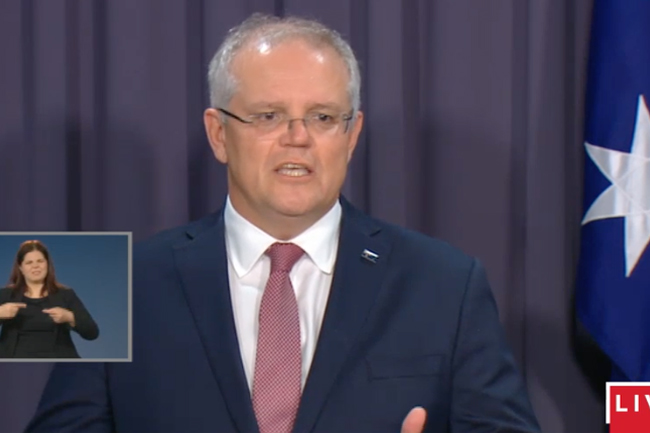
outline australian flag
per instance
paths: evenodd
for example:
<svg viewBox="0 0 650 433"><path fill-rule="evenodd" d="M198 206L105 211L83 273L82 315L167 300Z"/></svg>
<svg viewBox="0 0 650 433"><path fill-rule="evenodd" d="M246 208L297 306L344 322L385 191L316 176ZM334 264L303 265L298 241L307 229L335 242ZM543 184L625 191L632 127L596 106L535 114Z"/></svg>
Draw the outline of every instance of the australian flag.
<svg viewBox="0 0 650 433"><path fill-rule="evenodd" d="M594 0L586 104L584 199L585 210L582 222L580 263L578 273L576 300L578 318L613 363L613 379L627 381L650 381L650 226L650 56L650 0Z"/></svg>

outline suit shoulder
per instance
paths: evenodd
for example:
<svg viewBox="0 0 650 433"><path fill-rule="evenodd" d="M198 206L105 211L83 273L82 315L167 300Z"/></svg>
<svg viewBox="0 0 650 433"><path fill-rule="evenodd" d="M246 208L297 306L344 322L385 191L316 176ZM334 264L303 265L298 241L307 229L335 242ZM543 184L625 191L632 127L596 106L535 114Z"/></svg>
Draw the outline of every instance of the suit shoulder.
<svg viewBox="0 0 650 433"><path fill-rule="evenodd" d="M210 227L217 222L221 213L214 213L203 218L186 224L161 231L141 241L134 243L133 248L133 260L139 262L146 261L163 256L167 252L171 252L173 247L185 241L189 240L191 235L195 235Z"/></svg>
<svg viewBox="0 0 650 433"><path fill-rule="evenodd" d="M384 238L392 245L391 260L394 264L398 264L400 268L426 273L437 272L446 275L453 273L469 274L478 261L458 248L440 239L371 216L350 204L347 200L343 199L342 204L346 218L365 232L372 236L377 235Z"/></svg>
<svg viewBox="0 0 650 433"><path fill-rule="evenodd" d="M188 233L199 233L214 224L218 218L218 214L211 214L203 218L186 224L163 230L143 240L136 242L133 247L134 252L143 253L159 250L162 248L171 247L185 240L189 239Z"/></svg>
<svg viewBox="0 0 650 433"><path fill-rule="evenodd" d="M385 232L393 239L393 254L397 254L401 262L409 263L416 266L425 264L433 269L439 270L444 269L448 272L457 272L468 273L476 265L477 259L447 242L435 237L410 229L405 228L397 225L375 219L376 223L380 225Z"/></svg>

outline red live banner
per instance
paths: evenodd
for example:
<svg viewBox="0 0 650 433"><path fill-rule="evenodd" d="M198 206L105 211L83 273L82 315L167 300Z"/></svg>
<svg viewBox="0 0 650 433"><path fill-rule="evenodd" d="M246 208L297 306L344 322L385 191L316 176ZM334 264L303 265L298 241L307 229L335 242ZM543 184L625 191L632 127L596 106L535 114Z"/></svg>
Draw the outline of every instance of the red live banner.
<svg viewBox="0 0 650 433"><path fill-rule="evenodd" d="M650 433L650 382L608 382L606 392L606 423L610 425L609 433Z"/></svg>

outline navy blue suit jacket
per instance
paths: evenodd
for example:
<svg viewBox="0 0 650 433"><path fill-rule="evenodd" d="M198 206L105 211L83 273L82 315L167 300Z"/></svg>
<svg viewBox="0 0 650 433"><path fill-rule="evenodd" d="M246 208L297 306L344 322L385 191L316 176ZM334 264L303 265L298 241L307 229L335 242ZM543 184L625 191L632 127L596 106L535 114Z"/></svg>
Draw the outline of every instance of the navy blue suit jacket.
<svg viewBox="0 0 650 433"><path fill-rule="evenodd" d="M416 405L428 410L427 432L533 432L539 430L524 384L509 350L483 268L476 260L439 241L365 216L342 199L343 214L339 248L332 286L313 363L302 396L295 426L295 432L398 432L405 415ZM161 233L135 247L133 270L133 363L56 364L28 432L108 432L258 432L238 346L229 290L223 216L220 212L188 225ZM378 254L376 262L361 257L366 249Z"/></svg>

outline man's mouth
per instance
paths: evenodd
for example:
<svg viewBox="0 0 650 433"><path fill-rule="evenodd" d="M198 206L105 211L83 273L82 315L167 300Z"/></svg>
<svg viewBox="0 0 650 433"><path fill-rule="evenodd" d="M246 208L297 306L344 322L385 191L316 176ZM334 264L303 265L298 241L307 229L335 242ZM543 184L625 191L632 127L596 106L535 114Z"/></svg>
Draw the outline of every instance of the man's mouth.
<svg viewBox="0 0 650 433"><path fill-rule="evenodd" d="M311 171L306 165L294 163L287 163L280 166L276 171L280 174L292 177L300 177L310 175Z"/></svg>

